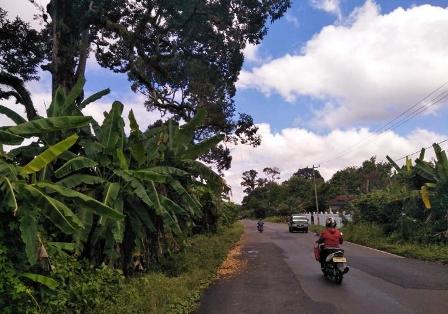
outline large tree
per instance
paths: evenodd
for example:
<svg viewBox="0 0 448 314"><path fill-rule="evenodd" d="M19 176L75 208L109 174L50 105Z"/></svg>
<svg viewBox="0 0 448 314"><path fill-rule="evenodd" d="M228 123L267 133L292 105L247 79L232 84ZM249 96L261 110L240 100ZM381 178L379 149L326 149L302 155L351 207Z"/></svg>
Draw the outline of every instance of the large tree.
<svg viewBox="0 0 448 314"><path fill-rule="evenodd" d="M247 44L258 44L266 34L268 22L273 22L282 16L290 5L290 0L238 0L218 1L190 0L51 0L47 7L40 7L40 18L45 28L36 34L35 45L42 45L46 53L44 58L37 57L25 65L35 70L39 61L45 61L41 68L52 73L53 91L60 85L67 91L81 78L85 76L87 59L93 53L100 66L116 72L127 74L133 90L147 95L145 105L149 110L156 109L187 121L196 113L198 107L206 107L209 114L208 122L196 133L199 140L220 132L226 133L226 142L240 142L257 145L260 141L251 117L242 113L236 118L234 105L235 85L244 60L242 51ZM230 167L230 151L222 145L203 158L210 162L216 161L219 170ZM20 69L3 68L2 74L22 75ZM37 32L26 25L22 28L25 33L21 39ZM28 52L17 50L20 59ZM32 78L21 75L24 80Z"/></svg>
<svg viewBox="0 0 448 314"><path fill-rule="evenodd" d="M250 193L256 188L257 184L257 177L258 173L256 170L250 169L252 170L245 171L242 173L242 177L241 186L245 187L243 191L248 194Z"/></svg>

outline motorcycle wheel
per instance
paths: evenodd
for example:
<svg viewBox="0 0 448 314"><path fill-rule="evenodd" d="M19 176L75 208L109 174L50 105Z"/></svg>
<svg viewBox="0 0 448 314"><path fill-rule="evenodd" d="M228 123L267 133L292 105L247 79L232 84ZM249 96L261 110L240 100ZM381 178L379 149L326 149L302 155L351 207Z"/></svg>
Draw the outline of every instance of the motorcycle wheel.
<svg viewBox="0 0 448 314"><path fill-rule="evenodd" d="M335 277L335 283L339 285L342 284L343 278L342 272L341 274L339 270L338 269L337 274Z"/></svg>

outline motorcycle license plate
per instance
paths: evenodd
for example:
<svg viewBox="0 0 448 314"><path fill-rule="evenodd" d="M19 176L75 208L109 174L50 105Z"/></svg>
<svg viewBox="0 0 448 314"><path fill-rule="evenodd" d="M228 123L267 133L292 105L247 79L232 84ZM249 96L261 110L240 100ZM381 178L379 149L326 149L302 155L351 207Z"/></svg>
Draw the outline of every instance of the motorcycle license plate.
<svg viewBox="0 0 448 314"><path fill-rule="evenodd" d="M340 263L346 263L347 261L345 257L333 257L333 262Z"/></svg>

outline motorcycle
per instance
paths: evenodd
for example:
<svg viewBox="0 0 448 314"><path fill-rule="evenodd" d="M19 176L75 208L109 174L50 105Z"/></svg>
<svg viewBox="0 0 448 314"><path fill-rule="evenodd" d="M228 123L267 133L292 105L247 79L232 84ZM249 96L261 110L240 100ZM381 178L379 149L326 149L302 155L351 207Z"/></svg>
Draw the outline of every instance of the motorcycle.
<svg viewBox="0 0 448 314"><path fill-rule="evenodd" d="M342 283L344 274L345 274L349 271L349 267L347 265L347 260L344 254L344 250L339 248L326 248L325 251L326 254L324 263L321 267L324 277L333 282L340 284ZM320 263L320 258L321 248L319 245L315 244L314 248L314 252L316 260Z"/></svg>
<svg viewBox="0 0 448 314"><path fill-rule="evenodd" d="M257 228L260 233L264 232L263 231L263 224L257 224Z"/></svg>

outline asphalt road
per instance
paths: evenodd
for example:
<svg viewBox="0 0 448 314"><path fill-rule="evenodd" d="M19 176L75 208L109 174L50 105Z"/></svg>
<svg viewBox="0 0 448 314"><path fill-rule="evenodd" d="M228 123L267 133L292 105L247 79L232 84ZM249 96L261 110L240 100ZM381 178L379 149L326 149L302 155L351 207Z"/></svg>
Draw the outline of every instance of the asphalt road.
<svg viewBox="0 0 448 314"><path fill-rule="evenodd" d="M204 293L198 313L346 313L448 313L448 267L437 263L425 262L401 257L367 248L351 243L344 243L343 247L351 269L340 286L325 280L313 255L313 242L317 239L313 233L289 233L287 225L266 223L263 234L258 233L255 221L244 221L245 231L243 238L243 258L247 259L247 268L241 273L231 278L218 280Z"/></svg>

